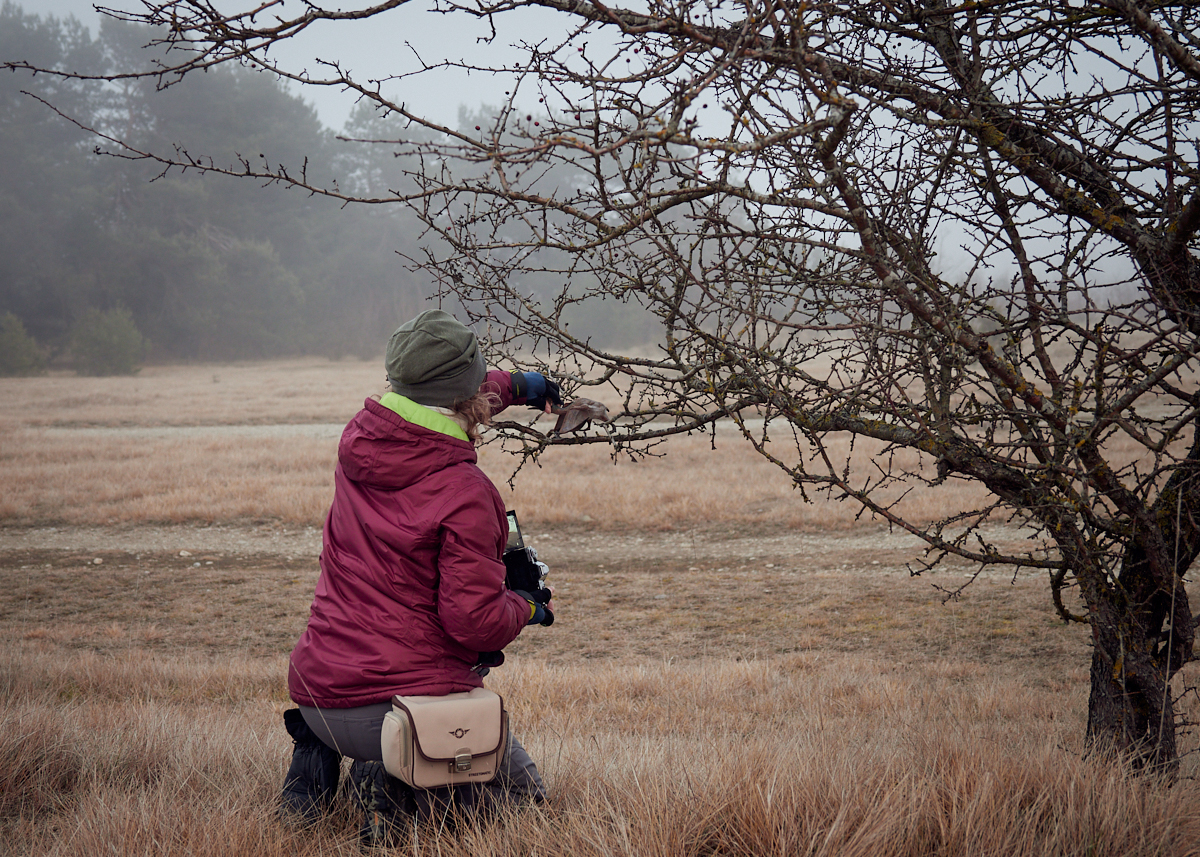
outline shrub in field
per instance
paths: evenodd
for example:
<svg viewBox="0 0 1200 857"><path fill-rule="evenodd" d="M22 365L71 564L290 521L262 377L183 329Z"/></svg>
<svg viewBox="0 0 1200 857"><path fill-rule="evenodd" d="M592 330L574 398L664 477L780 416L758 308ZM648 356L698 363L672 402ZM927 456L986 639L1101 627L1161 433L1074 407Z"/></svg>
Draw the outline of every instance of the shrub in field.
<svg viewBox="0 0 1200 857"><path fill-rule="evenodd" d="M72 349L74 366L78 374L90 376L131 375L139 371L146 352L147 342L138 329L130 312L122 307L102 312L95 309L88 310L76 325L72 335Z"/></svg>
<svg viewBox="0 0 1200 857"><path fill-rule="evenodd" d="M0 316L0 376L23 376L39 374L45 370L45 359L35 339L27 332L21 319L12 313L8 312Z"/></svg>

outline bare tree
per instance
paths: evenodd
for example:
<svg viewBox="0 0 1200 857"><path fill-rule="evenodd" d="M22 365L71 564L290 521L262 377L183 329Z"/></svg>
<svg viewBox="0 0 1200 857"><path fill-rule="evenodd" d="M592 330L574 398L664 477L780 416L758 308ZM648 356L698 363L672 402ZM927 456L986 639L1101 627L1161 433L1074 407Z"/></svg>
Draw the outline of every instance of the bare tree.
<svg viewBox="0 0 1200 857"><path fill-rule="evenodd" d="M294 18L277 2L230 14L203 0L163 0L114 17L163 27L160 84L211 64L232 61L261 65L304 83L350 88L422 129L422 139L385 141L410 159L412 185L367 201L404 203L419 212L430 232L421 265L491 330L494 350L532 349L579 388L608 388L623 417L613 431L550 439L529 425L508 425L533 453L550 443L604 442L631 452L732 417L753 447L785 471L806 496L821 491L925 540L930 567L949 555L988 565L1044 569L1055 609L1064 620L1089 624L1094 639L1088 731L1093 746L1127 753L1138 766L1177 766L1177 672L1192 659L1195 628L1184 577L1200 549L1200 396L1195 382L1200 343L1200 121L1200 7L1190 2L1015 0L954 4L942 0L800 3L789 0L651 0L630 11L595 0L436 0L440 12L494 19L532 6L560 17L561 39L525 45L528 63L519 70L488 67L486 44L472 61L439 64L514 75L513 100L477 129L442 127L330 62L317 71L280 68L266 49L318 22L386 14L405 0L333 9L307 2ZM621 301L657 325L657 347L651 354L617 353L568 323L595 300ZM904 486L961 480L983 486L986 503L931 522L905 503ZM285 181L345 199L339 188L309 185L302 174L247 162L214 169ZM836 456L829 439L849 435L874 445L866 461ZM1018 522L1029 537L1015 548L995 541L995 521ZM195 157L124 150L125 154L196 166ZM889 452L919 452L920 467L901 467ZM537 91L538 113L517 110L527 91Z"/></svg>

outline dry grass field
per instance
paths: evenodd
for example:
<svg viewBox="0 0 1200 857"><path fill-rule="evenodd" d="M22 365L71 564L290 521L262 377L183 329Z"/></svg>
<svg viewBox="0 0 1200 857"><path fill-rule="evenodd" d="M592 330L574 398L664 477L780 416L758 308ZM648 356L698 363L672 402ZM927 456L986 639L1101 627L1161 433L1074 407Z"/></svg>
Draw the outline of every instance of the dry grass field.
<svg viewBox="0 0 1200 857"><path fill-rule="evenodd" d="M503 489L552 572L559 621L523 634L488 683L507 697L515 726L553 791L549 805L453 833L422 829L399 853L429 855L1195 855L1200 853L1200 756L1194 733L1183 740L1183 776L1172 786L1085 758L1083 743L1089 649L1087 630L1055 622L1041 577L985 575L948 603L937 589L957 587L972 570L955 564L916 579L907 573L920 548L910 539L853 519L853 510L824 501L808 505L731 433L718 433L716 455L705 438L682 439L654 462L611 462L606 449L553 449ZM316 361L147 369L134 378L86 379L64 376L0 381L0 853L51 855L320 855L357 853L356 819L345 802L316 827L302 831L277 820L272 809L291 750L282 722L286 657L306 618L339 429L383 379L377 364ZM499 484L508 478L512 461L494 446L484 448L481 462ZM971 502L968 492L915 497L933 513ZM1200 721L1195 693L1184 704L1191 721ZM1198 684L1195 664L1176 681Z"/></svg>
<svg viewBox="0 0 1200 857"><path fill-rule="evenodd" d="M14 524L127 525L263 520L288 525L319 526L329 501L337 437L368 394L382 389L382 371L376 363L309 361L219 366L151 367L132 378L82 379L68 375L34 379L0 379L0 454L6 488L0 498L0 520ZM482 447L479 460L524 519L544 524L662 531L708 524L822 530L853 527L856 510L847 504L804 504L783 475L760 459L730 426L714 439L699 435L672 441L668 457L637 462L612 457L608 445L552 448L508 485L517 461L493 444ZM928 503L931 516L942 508L964 508L978 496L970 488L949 486L938 492L917 490L909 502L916 508Z"/></svg>

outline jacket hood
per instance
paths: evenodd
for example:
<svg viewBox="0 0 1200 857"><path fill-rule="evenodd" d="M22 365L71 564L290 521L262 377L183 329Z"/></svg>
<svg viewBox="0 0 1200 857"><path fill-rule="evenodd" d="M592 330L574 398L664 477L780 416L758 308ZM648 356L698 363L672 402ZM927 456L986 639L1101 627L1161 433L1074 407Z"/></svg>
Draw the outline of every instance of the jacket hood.
<svg viewBox="0 0 1200 857"><path fill-rule="evenodd" d="M408 420L392 409L373 399L367 399L362 410L347 425L340 440L338 454L339 463L347 477L362 484L385 490L401 489L421 480L430 474L464 462L474 464L478 458L472 442ZM407 400L403 401L427 414L441 416ZM439 421L432 419L422 421L437 426ZM414 411L411 415L418 416L421 412Z"/></svg>

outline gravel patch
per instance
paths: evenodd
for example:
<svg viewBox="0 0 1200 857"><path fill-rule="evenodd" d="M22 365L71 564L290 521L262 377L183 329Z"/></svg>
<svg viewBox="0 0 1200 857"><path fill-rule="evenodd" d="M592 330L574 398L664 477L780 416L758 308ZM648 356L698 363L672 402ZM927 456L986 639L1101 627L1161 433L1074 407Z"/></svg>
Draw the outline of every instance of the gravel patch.
<svg viewBox="0 0 1200 857"><path fill-rule="evenodd" d="M191 553L266 554L290 557L317 557L321 549L321 530L315 527L286 529L275 526L218 525L202 527L182 525L139 525L132 527L66 527L8 528L0 529L0 550L57 550L81 552L123 551L133 553L178 553L185 550Z"/></svg>
<svg viewBox="0 0 1200 857"><path fill-rule="evenodd" d="M800 570L861 568L874 573L908 575L908 564L917 562L922 553L922 542L910 534L867 529L850 532L743 534L720 531L700 531L611 533L534 526L526 531L526 540L552 569L574 564L600 567L606 564L636 564L649 569L656 564L720 566L733 570L749 568L794 569ZM265 555L293 560L318 558L322 545L322 531L316 527L283 527L273 524L222 524L207 526L183 525L152 525L96 527L0 527L0 551L53 550L85 554L107 552L182 554ZM959 576L972 570L959 559L943 569ZM1018 540L1024 535L1015 528L999 528L996 534ZM990 569L984 576L1012 577L1012 569ZM1025 569L1020 576L1041 573Z"/></svg>
<svg viewBox="0 0 1200 857"><path fill-rule="evenodd" d="M210 425L137 427L115 426L60 427L39 428L38 433L44 437L77 438L84 440L89 437L121 437L135 439L173 439L203 436L262 438L308 437L339 439L345 427L344 424L320 424Z"/></svg>

